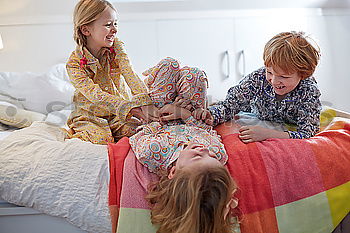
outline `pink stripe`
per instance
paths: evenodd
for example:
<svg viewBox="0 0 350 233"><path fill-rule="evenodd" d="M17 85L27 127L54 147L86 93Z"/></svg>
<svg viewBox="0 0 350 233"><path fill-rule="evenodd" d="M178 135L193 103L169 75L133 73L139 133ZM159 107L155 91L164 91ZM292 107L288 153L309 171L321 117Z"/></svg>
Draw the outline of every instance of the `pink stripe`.
<svg viewBox="0 0 350 233"><path fill-rule="evenodd" d="M275 206L281 205L312 196L325 190L320 172L315 159L315 155L306 140L301 139L270 139L256 144L261 152L269 178Z"/></svg>
<svg viewBox="0 0 350 233"><path fill-rule="evenodd" d="M149 183L154 181L158 178L155 174L148 172L147 168L146 168L138 162L134 153L130 150L125 160L124 166L123 177L123 188L121 196L121 207L128 208L150 209L148 203L144 198L147 193L147 188Z"/></svg>

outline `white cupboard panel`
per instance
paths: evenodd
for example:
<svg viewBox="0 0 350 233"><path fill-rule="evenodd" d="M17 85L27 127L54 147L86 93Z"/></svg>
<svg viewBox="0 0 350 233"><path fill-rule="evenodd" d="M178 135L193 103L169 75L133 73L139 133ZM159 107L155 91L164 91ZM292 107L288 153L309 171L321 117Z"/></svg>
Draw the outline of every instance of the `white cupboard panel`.
<svg viewBox="0 0 350 233"><path fill-rule="evenodd" d="M228 89L234 84L234 72L233 57L229 58L229 53L233 51L234 39L234 28L233 19L199 19L177 20L162 20L158 22L157 27L159 43L159 58L172 57L179 60L183 66L185 65L198 67L206 72L209 82L208 96L209 102L216 101L225 97Z"/></svg>
<svg viewBox="0 0 350 233"><path fill-rule="evenodd" d="M332 55L332 48L330 47L331 43L328 34L327 26L326 17L322 16L310 16L308 19L308 32L313 39L318 45L320 49L321 55L319 63L314 74L321 92L321 99L323 104L330 106L335 107L336 99L336 90L332 87L333 85L332 79L329 77L332 77L332 68L335 62Z"/></svg>
<svg viewBox="0 0 350 233"><path fill-rule="evenodd" d="M243 51L244 51L244 58L242 57L237 62L238 64L237 75L246 75L263 66L263 52L265 44L277 33L289 31L305 31L307 28L307 22L306 17L283 16L276 11L276 13L271 15L252 17L238 17L235 19L236 51L236 55Z"/></svg>
<svg viewBox="0 0 350 233"><path fill-rule="evenodd" d="M125 44L125 48L135 72L143 79L143 77L141 73L150 67L154 66L158 60L157 55L157 48L156 25L156 21L121 21L118 30L118 36Z"/></svg>

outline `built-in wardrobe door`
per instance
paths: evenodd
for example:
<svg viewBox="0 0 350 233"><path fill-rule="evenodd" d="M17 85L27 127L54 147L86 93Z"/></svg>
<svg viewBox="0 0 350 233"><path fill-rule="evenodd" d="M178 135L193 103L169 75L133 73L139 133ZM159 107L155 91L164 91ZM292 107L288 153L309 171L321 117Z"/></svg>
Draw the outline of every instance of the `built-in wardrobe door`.
<svg viewBox="0 0 350 233"><path fill-rule="evenodd" d="M182 65L195 66L205 71L208 77L209 82L208 97L209 102L213 102L225 98L228 88L235 84L235 79L234 75L235 71L233 49L234 51L234 27L233 18L197 18L195 19L159 20L157 26L159 56L160 58L169 56L178 59Z"/></svg>
<svg viewBox="0 0 350 233"><path fill-rule="evenodd" d="M121 21L118 26L118 31L117 36L124 42L124 46L133 67L139 76L143 79L142 72L151 67L155 65L158 61L157 53L156 22L155 20L129 20L127 21Z"/></svg>

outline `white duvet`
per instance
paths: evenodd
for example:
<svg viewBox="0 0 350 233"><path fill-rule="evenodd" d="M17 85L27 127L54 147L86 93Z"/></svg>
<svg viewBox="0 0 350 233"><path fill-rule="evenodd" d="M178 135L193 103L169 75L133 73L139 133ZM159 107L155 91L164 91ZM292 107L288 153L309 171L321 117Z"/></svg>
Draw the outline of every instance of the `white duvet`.
<svg viewBox="0 0 350 233"><path fill-rule="evenodd" d="M30 127L19 130L12 133L0 142L0 198L15 204L33 208L50 215L63 217L73 224L89 232L111 232L111 227L108 208L108 191L109 175L107 145L96 145L76 139L64 140L63 132L57 127L44 122L34 122Z"/></svg>

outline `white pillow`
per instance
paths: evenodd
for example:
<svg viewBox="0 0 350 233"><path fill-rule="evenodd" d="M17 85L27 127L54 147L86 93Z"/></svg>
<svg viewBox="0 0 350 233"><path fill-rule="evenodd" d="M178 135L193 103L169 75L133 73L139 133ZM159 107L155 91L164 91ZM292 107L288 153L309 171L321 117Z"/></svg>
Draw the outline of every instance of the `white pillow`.
<svg viewBox="0 0 350 233"><path fill-rule="evenodd" d="M74 91L74 88L69 81L65 66L65 64L59 64L52 67L48 72L41 74L29 72L0 72L0 101L5 101L13 103L18 107L23 106L24 109L45 114L54 111L58 111L71 104Z"/></svg>
<svg viewBox="0 0 350 233"><path fill-rule="evenodd" d="M10 103L0 101L0 123L1 123L19 128L22 128L30 126L34 121L42 121L47 117L44 114L26 110L19 108L16 106Z"/></svg>

